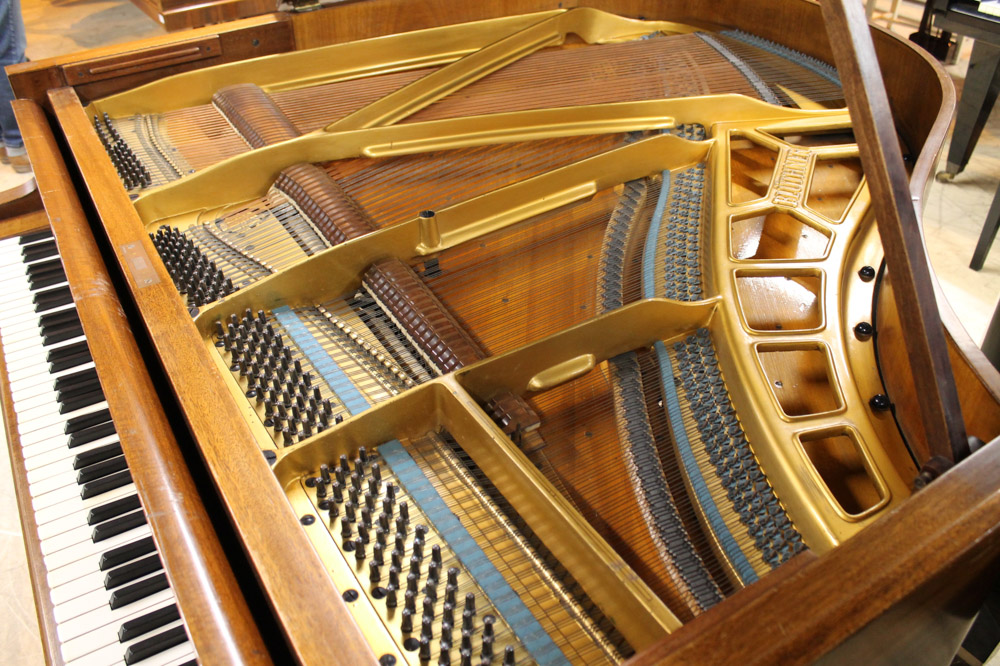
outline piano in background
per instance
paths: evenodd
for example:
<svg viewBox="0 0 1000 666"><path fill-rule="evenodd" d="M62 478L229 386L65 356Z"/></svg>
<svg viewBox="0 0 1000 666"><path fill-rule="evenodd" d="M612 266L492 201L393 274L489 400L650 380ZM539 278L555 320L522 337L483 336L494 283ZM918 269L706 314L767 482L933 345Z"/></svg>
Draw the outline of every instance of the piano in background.
<svg viewBox="0 0 1000 666"><path fill-rule="evenodd" d="M33 63L12 72L21 122L32 129L25 136L57 239L65 205L61 162L42 119L44 106L69 149L62 157L81 166L80 193L94 207L91 222L107 256L115 258L108 269L126 301L134 302L140 316L132 325L149 363L164 365L170 386L160 386L160 400L179 404L200 452L294 655L306 662L360 656L413 659L425 649L418 641L409 646L371 640L376 622L354 588L341 583L349 579L335 552L318 545L319 559L313 549L323 524L343 525L341 502L313 495L327 488L326 475L356 471L359 462L340 464L334 452L351 453L369 473L373 468L357 445L375 448L404 432L406 444L380 447L377 460L397 473L407 451L449 450L458 457L480 429L493 433L486 447L468 451L505 496L521 494L515 507L544 540L558 529L580 553L573 565L577 581L618 629L625 644L639 646L638 662L668 657L698 661L808 661L830 652L831 658L885 654L949 658L977 602L968 592L995 558L996 485L990 472L996 447L986 447L910 499L900 501L907 491L894 487L890 511L889 493L875 483L875 500L854 509L855 515L875 524L847 539L838 534L828 542L806 535L809 551L777 555L782 564L745 590L732 594L749 577L713 573L731 599L715 604L674 600L667 614L631 575L617 582L624 589L599 592L609 568L622 567L620 549L609 551L596 536L593 517L583 523L568 503L559 499L523 456L532 455L533 427L514 389L526 382L504 357L492 358L462 371L459 387L442 381L402 393L398 399L340 423L325 423L319 411L306 429L298 418L293 434L282 434L247 410L252 403L234 390L234 381L253 362L232 357L236 376L219 363L229 357L213 350L216 339L226 352L258 334L273 339L274 322L265 311L285 300L296 307L296 290L313 289L309 271L291 269L257 285L251 270L240 291L219 309L212 291L233 291L222 281L201 295L182 299L167 269L178 267L167 248L162 264L144 233L173 205L143 192L155 177L119 150L113 167L101 142L115 145L126 130L113 100L97 104L111 113L94 121L83 114L78 97L84 104L174 73L270 53L280 53L435 25L482 19L515 11L550 10L544 2L487 3L477 7L422 5L372 1L300 15L274 15L188 33L180 44L164 38L88 56ZM911 188L918 199L946 127L953 99L940 71L904 44L881 32L875 37L897 116L898 130L913 159ZM816 4L791 1L782 4L721 2L706 10L697 3L603 3L602 7L649 18L736 27L829 63ZM997 435L997 381L960 332L950 329L956 376L969 431L988 441ZM541 342L515 352L533 373L536 389L549 389L587 375L588 363L545 367L544 359L566 353ZM912 445L921 447L904 363L889 374L904 378L887 389ZM752 164L768 139L752 127L739 139L720 142ZM447 424L458 442L416 442L407 421L426 423ZM476 415L478 426L467 419L480 413L465 392L485 403L497 398L501 413L511 416L501 432ZM344 264L322 263L323 254L308 260L336 281L350 280L337 274L358 261L335 249L328 254ZM435 247L434 212L402 225L429 247ZM611 354L584 331L582 338L562 333L558 343L577 349L602 348L589 364L600 363ZM352 246L372 259L405 252L401 244L382 250L361 238ZM744 183L741 197L780 196L754 176ZM662 137L654 139L677 152L687 139L701 138L698 127L686 126L684 138ZM221 331L205 316L245 302L263 306L244 315L243 305L220 320ZM200 193L184 194L184 177L170 187L197 202L197 196L224 194L223 188L204 188ZM952 610L952 622L942 622L934 612L913 615L912 606ZM111 400L128 402L129 392L109 391L106 396L118 431L122 430ZM500 465L515 470L496 480L498 463L489 459L490 445L505 457ZM438 264L429 258L418 266L423 278L434 280ZM640 156L643 143L637 135L618 147ZM621 312L607 314L603 322L628 321L619 331L637 330ZM674 308L670 317L698 319L697 308ZM375 560L358 529L350 527L361 543L344 541ZM376 595L378 567L372 567L371 587L365 579L363 596ZM549 516L556 505L570 527L553 527ZM431 635L440 636L440 612L432 602ZM567 548L545 541L557 559L567 563ZM698 173L677 174L683 187L694 187ZM198 94L181 83L170 103L182 106L175 97ZM248 182L265 167L255 166L251 155L245 175ZM542 497L523 504L528 488L542 488ZM744 413L740 417L749 433L762 427ZM260 148L281 159L281 148L266 149L267 137L262 135ZM690 140L692 165L705 158ZM639 344L625 333L619 350ZM691 616L678 629L675 617L684 615L685 603ZM412 496L417 477L410 477L402 484ZM846 129L845 124L832 116L828 128ZM479 32L467 29L462 39L477 40ZM188 177L210 179L211 168ZM510 398L495 391L498 384L511 390ZM285 132L280 125L269 125L264 132ZM193 634L198 620L187 620L187 631ZM168 576L181 597L177 574ZM332 428L329 434L314 435L319 426ZM135 209L127 194L141 195ZM181 428L176 439L186 441L190 435ZM334 583L326 572L332 568L340 578ZM643 583L652 586L658 581L647 574ZM433 506L423 506L425 515L434 516ZM74 89L49 89L71 82ZM229 177L226 187L244 185ZM239 390L266 388L236 384ZM890 362L891 350L883 352L883 362ZM192 313L198 316L196 328L189 323ZM302 332L293 326L290 342ZM767 325L756 319L751 330ZM179 609L189 618L183 598ZM865 408L851 403L853 414ZM598 612L596 626L606 628ZM781 636L768 629L781 625ZM66 264L75 256L63 251ZM204 663L211 658L197 648ZM796 101L795 87L786 97ZM272 472L268 460L279 459ZM233 91L254 96L255 90ZM447 209L439 212L446 225ZM496 661L506 658L498 648ZM216 105L226 106L227 94ZM287 313L278 320L286 327ZM284 354L280 343L274 356ZM664 628L676 630L662 637Z"/></svg>

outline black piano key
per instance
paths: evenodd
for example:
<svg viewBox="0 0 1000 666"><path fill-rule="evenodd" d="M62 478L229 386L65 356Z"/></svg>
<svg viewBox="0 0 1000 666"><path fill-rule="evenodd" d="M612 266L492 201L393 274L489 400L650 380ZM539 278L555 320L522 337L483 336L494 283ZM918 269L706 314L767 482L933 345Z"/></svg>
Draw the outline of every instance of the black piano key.
<svg viewBox="0 0 1000 666"><path fill-rule="evenodd" d="M29 279L33 277L43 276L55 272L63 270L61 260L57 258L46 261L26 266L26 274Z"/></svg>
<svg viewBox="0 0 1000 666"><path fill-rule="evenodd" d="M104 399L104 393L98 388L97 390L72 397L62 401L59 409L60 414L66 414L100 402Z"/></svg>
<svg viewBox="0 0 1000 666"><path fill-rule="evenodd" d="M79 470L77 474L77 483L81 485L94 480L128 468L124 456L124 455L90 465Z"/></svg>
<svg viewBox="0 0 1000 666"><path fill-rule="evenodd" d="M91 362L92 358L88 350L76 354L60 356L59 360L49 362L49 373L54 374L66 370ZM81 343L73 343L72 345L68 345L69 348ZM80 342L85 345L85 340Z"/></svg>
<svg viewBox="0 0 1000 666"><path fill-rule="evenodd" d="M110 602L110 608L115 609L120 608L129 604L147 597L160 591L167 589L169 586L165 573L160 573L129 585L115 590L111 593Z"/></svg>
<svg viewBox="0 0 1000 666"><path fill-rule="evenodd" d="M56 244L54 240L44 242L36 243L29 246L25 246L22 250L22 256L26 262L31 262L40 260L49 257L57 255L58 251Z"/></svg>
<svg viewBox="0 0 1000 666"><path fill-rule="evenodd" d="M80 341L49 350L47 350L46 359L49 363L56 363L70 357L76 356L85 353L89 356L89 348L86 341Z"/></svg>
<svg viewBox="0 0 1000 666"><path fill-rule="evenodd" d="M156 553L150 555L113 569L106 574L104 582L105 590L111 590L158 571L162 570L162 562Z"/></svg>
<svg viewBox="0 0 1000 666"><path fill-rule="evenodd" d="M127 648L125 654L125 663L130 666L173 647L183 643L188 639L184 626L180 625L135 643Z"/></svg>
<svg viewBox="0 0 1000 666"><path fill-rule="evenodd" d="M147 522L145 514L141 509L98 524L93 528L92 535L92 541L96 543L143 525Z"/></svg>
<svg viewBox="0 0 1000 666"><path fill-rule="evenodd" d="M43 266L51 262L42 262L38 264L33 264L28 266L28 280L31 291L36 291L62 283L68 282L64 271L58 260L53 260L56 265L54 268L40 268L33 273L32 268L36 266Z"/></svg>
<svg viewBox="0 0 1000 666"><path fill-rule="evenodd" d="M78 385L90 382L97 379L97 372L93 367L88 369L64 375L56 379L53 384L53 389L58 391Z"/></svg>
<svg viewBox="0 0 1000 666"><path fill-rule="evenodd" d="M131 543L116 547L102 554L99 561L99 570L104 571L120 565L156 551L155 545L151 536Z"/></svg>
<svg viewBox="0 0 1000 666"><path fill-rule="evenodd" d="M57 391L57 401L61 402L86 394L90 393L100 388L100 383L96 377L86 381L81 381L65 387Z"/></svg>
<svg viewBox="0 0 1000 666"><path fill-rule="evenodd" d="M47 313L39 317L38 322L43 334L47 329L57 325L69 322L79 322L79 314L75 308L69 308Z"/></svg>
<svg viewBox="0 0 1000 666"><path fill-rule="evenodd" d="M86 483L81 486L81 499L88 499L128 484L132 479L129 470L123 470L112 474Z"/></svg>
<svg viewBox="0 0 1000 666"><path fill-rule="evenodd" d="M19 245L25 245L54 237L50 229L45 229L39 231L26 234L19 237Z"/></svg>
<svg viewBox="0 0 1000 666"><path fill-rule="evenodd" d="M110 421L73 433L69 437L68 448L73 448L99 439L112 434L116 432L115 424Z"/></svg>
<svg viewBox="0 0 1000 666"><path fill-rule="evenodd" d="M68 286L62 286L57 288L38 292L34 294L32 299L37 313L44 312L73 302L73 298L70 290Z"/></svg>
<svg viewBox="0 0 1000 666"><path fill-rule="evenodd" d="M50 346L78 336L83 335L82 325L78 322L66 323L50 328L48 333L42 335L43 346Z"/></svg>
<svg viewBox="0 0 1000 666"><path fill-rule="evenodd" d="M82 469L90 465L122 455L122 450L120 442L114 442L77 454L73 460L73 469L78 470Z"/></svg>
<svg viewBox="0 0 1000 666"><path fill-rule="evenodd" d="M94 426L111 420L110 410L106 408L99 411L69 419L64 427L65 434L70 434L86 428Z"/></svg>
<svg viewBox="0 0 1000 666"><path fill-rule="evenodd" d="M95 525L118 516L135 510L142 507L137 494L134 494L111 501L93 508L88 511L87 520L87 525Z"/></svg>
<svg viewBox="0 0 1000 666"><path fill-rule="evenodd" d="M123 623L118 632L120 642L129 641L180 619L180 615L176 604L169 605Z"/></svg>

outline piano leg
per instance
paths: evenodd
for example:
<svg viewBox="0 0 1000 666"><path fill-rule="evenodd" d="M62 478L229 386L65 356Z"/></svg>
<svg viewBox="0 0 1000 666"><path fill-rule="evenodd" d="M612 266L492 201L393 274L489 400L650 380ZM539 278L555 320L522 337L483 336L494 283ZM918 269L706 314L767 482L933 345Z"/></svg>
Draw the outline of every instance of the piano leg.
<svg viewBox="0 0 1000 666"><path fill-rule="evenodd" d="M939 180L950 180L965 168L977 143L1000 92L1000 47L977 38L972 51L968 72L958 105L956 122L949 150L945 172L939 174Z"/></svg>

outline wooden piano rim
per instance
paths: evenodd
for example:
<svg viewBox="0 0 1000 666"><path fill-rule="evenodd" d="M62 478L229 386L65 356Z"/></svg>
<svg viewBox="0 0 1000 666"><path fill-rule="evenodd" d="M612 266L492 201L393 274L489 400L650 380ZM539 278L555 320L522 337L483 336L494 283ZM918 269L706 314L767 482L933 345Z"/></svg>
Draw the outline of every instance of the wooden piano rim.
<svg viewBox="0 0 1000 666"><path fill-rule="evenodd" d="M144 508L162 507L154 511L146 510L147 518L191 640L203 663L270 663L270 659L198 495L126 321L86 219L43 113L33 102L15 101L15 111L34 169L80 317L96 365L115 369L114 379L101 378L104 386L114 385L115 391L106 391L107 402L117 426L122 447ZM21 515L40 624L48 663L62 663L52 617L52 607L25 479L16 472L23 468L13 412L5 401L4 410L12 455L21 465L14 469L20 507L30 509ZM9 396L5 365L0 374L0 388ZM37 226L47 226L44 211L32 215Z"/></svg>
<svg viewBox="0 0 1000 666"><path fill-rule="evenodd" d="M911 512L909 503L880 522L880 531L901 532L901 537L893 551L893 567L888 566L881 553L863 550L879 540L875 533L861 541L868 531L821 559L806 553L770 575L768 584L751 588L706 614L637 659L637 664L668 657L702 663L711 651L730 657L728 650L739 649L738 643L719 640L716 626L733 618L757 618L754 646L765 640L780 640L756 655L743 652L749 661L767 662L761 654L782 655L781 661L805 661L825 652L880 615L889 603L914 592L921 583L931 582L938 568L971 558L996 555L998 548L995 538L947 546L938 539L947 529L938 530L925 544L921 535L908 532L914 519L933 519L969 535L972 529L996 521L995 485L973 460L998 455L991 449L975 456L920 494ZM50 97L79 162L87 164L86 182L115 246L133 239L128 236L129 206L114 173L94 139L86 134L89 126L71 90L54 91ZM248 471L231 460L212 438L198 437L207 444L202 451L225 496L249 499L258 505L285 498L264 475L254 473L254 478L234 481L235 472ZM954 92L938 65L931 66L941 85L941 111L919 131L923 149L912 173L911 190L917 197L923 192L954 107ZM867 603L863 584L845 591L839 577L854 558L875 568L869 572L871 580L885 582L885 576L878 577L878 568L900 572L906 566L921 564L914 576L902 576L879 605ZM283 539L267 539L255 533L245 542L268 590L275 590L274 576L287 572L283 558L296 553ZM775 590L792 590L793 583L807 579L838 598L823 614L812 613L813 607L803 603L790 610L784 608ZM171 304L167 307L132 284L135 299L180 325L172 332L178 340L169 342L171 348L198 343L184 313ZM293 585L306 593L304 597L278 590L285 601L307 608L315 601L319 608L330 608L329 599L317 599L316 591L308 589L309 572L316 570L310 558L300 558L301 569L292 578ZM193 430L212 434L223 433L220 421L234 427L229 436L248 439L245 424L226 407L211 414L216 423L192 423ZM897 65L913 56L910 47L891 35L876 33L879 52ZM764 25L774 10L773 3L749 2L746 14L740 22L743 26ZM817 3L792 1L781 4L787 22L807 19L809 12L819 13ZM978 492L942 508L934 505L950 498L956 487L964 487L971 477L979 485ZM796 627L792 636L776 637L774 632L759 628L766 624L764 607L772 619L787 620L787 626ZM352 12L364 12L359 4L369 4L374 10L393 4L393 0L372 0L326 11L350 17ZM308 662L329 656L327 652L316 653L307 640L293 641L293 647L300 659ZM242 535L245 528L258 533L243 505L237 503L229 508ZM724 0L714 4L712 20L734 10L735 0ZM981 373L980 378L995 396L1000 397L1000 385L995 374ZM548 7L550 3L525 0L513 3L519 12ZM204 368L181 369L177 386L189 384ZM644 2L600 3L603 8L616 3L633 10L653 6ZM257 479L264 482L252 496L236 486L252 487ZM159 333L152 331L154 338L165 336L163 321L150 325L162 328ZM329 640L331 634L316 628L315 638ZM681 1L674 17L682 16L687 3ZM296 39L303 17L295 16ZM308 636L311 628L300 626L295 629ZM929 553L926 543L942 546ZM157 261L161 281L168 279ZM276 607L282 612L282 599L275 599ZM823 45L810 48L822 55ZM961 328L951 335L960 341ZM176 359L165 359L165 363L179 364ZM355 636L347 636L348 643L354 644ZM396 26L409 30L422 26ZM189 396L186 401L197 402L197 398ZM168 367L171 378L178 376ZM289 531L294 543L300 543ZM977 545L988 546L977 551Z"/></svg>

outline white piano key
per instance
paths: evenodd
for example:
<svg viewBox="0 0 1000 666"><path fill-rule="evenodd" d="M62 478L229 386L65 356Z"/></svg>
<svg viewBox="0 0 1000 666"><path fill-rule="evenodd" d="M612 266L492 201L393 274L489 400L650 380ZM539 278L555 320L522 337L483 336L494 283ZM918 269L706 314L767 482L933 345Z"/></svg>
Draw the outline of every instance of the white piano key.
<svg viewBox="0 0 1000 666"><path fill-rule="evenodd" d="M47 539L51 538L87 523L88 514L92 507L65 513L61 512L57 517L47 522L38 523L38 534L40 539ZM97 506L125 497L135 494L134 483L102 495L102 503L92 505ZM56 514L35 514L40 517L45 518ZM130 486L132 491L126 492Z"/></svg>
<svg viewBox="0 0 1000 666"><path fill-rule="evenodd" d="M38 392L31 390L41 386L45 386L51 389L57 379L63 376L95 368L93 361L88 362L53 374L48 374L47 361L45 367L40 369L36 368L36 373L29 378L27 377L19 382L11 381L11 388L12 396L15 400L19 400L21 396L28 397ZM38 374L39 369L44 374Z"/></svg>
<svg viewBox="0 0 1000 666"><path fill-rule="evenodd" d="M45 478L51 475L50 468L54 470L60 469L62 463L72 468L72 462L76 455L88 452L93 449L108 445L120 441L116 433L70 449L68 445L61 449L40 451L35 455L25 460L29 483L37 479ZM68 441L70 435L63 435Z"/></svg>
<svg viewBox="0 0 1000 666"><path fill-rule="evenodd" d="M71 662L75 659L79 659L107 645L112 644L122 646L120 658L124 655L125 648L118 640L118 629L126 622L152 612L172 605L173 601L166 603L159 603L140 610L136 610L109 623L101 626L83 635L66 640L60 644L60 651L65 662Z"/></svg>
<svg viewBox="0 0 1000 666"><path fill-rule="evenodd" d="M46 571L46 579L50 588L58 587L78 578L90 571L99 570L100 556L114 548L110 547L106 551L102 551L94 558L88 553L83 553L78 557ZM151 532L138 531L136 537L126 543L121 543L114 547L135 543L148 537Z"/></svg>
<svg viewBox="0 0 1000 666"><path fill-rule="evenodd" d="M89 612L76 616L57 625L57 634L60 642L65 642L97 630L101 627L115 623L120 624L126 620L131 619L153 607L158 607L172 602L176 599L171 589L165 589L127 606L117 609L111 609L109 603L105 603L103 607L93 609Z"/></svg>
<svg viewBox="0 0 1000 666"><path fill-rule="evenodd" d="M26 447L64 433L65 423L75 417L89 414L108 407L107 402L103 400L66 414L57 414L58 418L50 418L30 420L24 423L18 421L19 438Z"/></svg>
<svg viewBox="0 0 1000 666"><path fill-rule="evenodd" d="M98 609L108 608L110 611L110 600L112 592L101 588L73 599L54 607L53 612L54 618L57 624L63 623L70 619L84 615ZM157 572L138 579L129 584L134 584L158 575L163 572ZM123 609L128 607L124 605Z"/></svg>
<svg viewBox="0 0 1000 666"><path fill-rule="evenodd" d="M86 542L76 544L74 548L64 548L43 556L46 568L54 569L89 555L99 556L103 553L116 547L136 540L151 533L148 525L143 525L95 544L88 539Z"/></svg>
<svg viewBox="0 0 1000 666"><path fill-rule="evenodd" d="M136 492L135 484L131 483L95 497L83 499L78 495L62 504L56 504L35 512L36 522L40 528L61 518L76 515L80 517L80 522L85 523L87 513L90 509L128 494L132 494ZM66 530L60 530L52 534L56 534Z"/></svg>
<svg viewBox="0 0 1000 666"><path fill-rule="evenodd" d="M128 647L158 633L180 625L179 621L165 626L161 629L146 636L123 643L110 644L67 663L67 666L115 666L124 663L124 655ZM192 647L189 640L140 662L137 662L136 666L164 666L185 655L193 655Z"/></svg>

